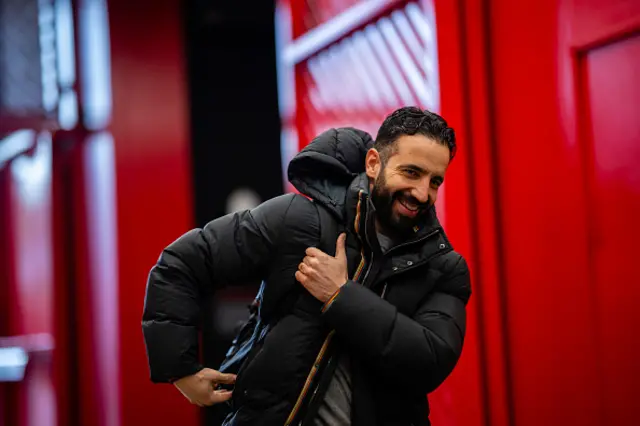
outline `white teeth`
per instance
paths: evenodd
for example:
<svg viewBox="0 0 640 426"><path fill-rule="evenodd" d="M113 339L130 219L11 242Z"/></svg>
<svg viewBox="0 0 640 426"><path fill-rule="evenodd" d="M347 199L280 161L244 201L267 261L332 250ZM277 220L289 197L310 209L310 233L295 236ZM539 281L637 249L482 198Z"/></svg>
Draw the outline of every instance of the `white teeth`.
<svg viewBox="0 0 640 426"><path fill-rule="evenodd" d="M412 211L417 211L418 209L418 207L414 205L405 203L406 202L401 202L401 204L409 210Z"/></svg>

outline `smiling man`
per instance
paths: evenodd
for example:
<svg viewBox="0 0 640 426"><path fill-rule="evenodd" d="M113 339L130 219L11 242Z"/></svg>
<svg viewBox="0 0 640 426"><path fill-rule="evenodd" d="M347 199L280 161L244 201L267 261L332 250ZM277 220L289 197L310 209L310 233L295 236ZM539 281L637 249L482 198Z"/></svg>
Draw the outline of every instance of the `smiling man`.
<svg viewBox="0 0 640 426"><path fill-rule="evenodd" d="M436 216L434 205L456 148L454 132L439 115L409 106L390 114L381 125L375 143L367 133L351 128L332 129L317 137L290 162L289 179L301 194L289 194L269 200L252 210L226 216L184 235L165 249L149 277L143 324L153 382L172 382L193 404L208 405L228 401L231 406L224 425L305 425L404 426L429 424L428 395L449 376L461 355L466 323L466 305L471 294L468 268L463 258L453 250ZM237 376L201 366L198 361L199 306L211 288L254 280L263 279L259 300L259 325ZM323 212L344 229L343 234L323 226ZM220 383L235 384L233 391L217 390ZM329 237L332 247L322 243Z"/></svg>
<svg viewBox="0 0 640 426"><path fill-rule="evenodd" d="M440 135L433 135L418 132L411 134L403 133L414 126L421 127L410 118L401 126L393 125L393 114L380 129L373 149L367 153L365 163L367 175L373 183L371 199L376 209L376 223L378 232L384 235L402 238L427 215L437 199L438 190L444 181L444 177L455 148L455 140L453 130L445 126Z"/></svg>

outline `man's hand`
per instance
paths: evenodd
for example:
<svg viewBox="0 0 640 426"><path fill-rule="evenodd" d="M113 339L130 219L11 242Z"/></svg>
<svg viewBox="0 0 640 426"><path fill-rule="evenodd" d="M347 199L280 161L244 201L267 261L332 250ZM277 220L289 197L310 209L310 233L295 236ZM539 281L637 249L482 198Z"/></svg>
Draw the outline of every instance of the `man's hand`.
<svg viewBox="0 0 640 426"><path fill-rule="evenodd" d="M192 403L201 407L208 406L229 400L232 395L232 391L224 390L214 390L218 384L235 384L236 376L232 374L224 374L212 369L205 368L193 375L184 377L174 382L174 384L187 399Z"/></svg>
<svg viewBox="0 0 640 426"><path fill-rule="evenodd" d="M346 250L345 247L346 234L342 233L338 238L336 245L336 256L333 257L316 248L307 248L306 255L295 274L295 278L318 300L325 303L347 282L348 278Z"/></svg>

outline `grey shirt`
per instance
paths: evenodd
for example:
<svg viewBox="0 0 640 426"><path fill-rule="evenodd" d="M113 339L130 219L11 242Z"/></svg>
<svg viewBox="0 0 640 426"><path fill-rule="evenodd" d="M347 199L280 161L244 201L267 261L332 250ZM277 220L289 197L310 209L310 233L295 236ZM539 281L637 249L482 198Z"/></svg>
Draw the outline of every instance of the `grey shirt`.
<svg viewBox="0 0 640 426"><path fill-rule="evenodd" d="M339 360L333 377L330 382L326 392L325 397L319 408L314 422L314 426L349 426L351 423L351 375L348 354L343 354ZM393 244L392 240L383 234L378 233L378 238L382 251L386 252Z"/></svg>
<svg viewBox="0 0 640 426"><path fill-rule="evenodd" d="M381 233L377 233L377 236L380 247L383 253L386 253L393 245L393 240L387 236Z"/></svg>
<svg viewBox="0 0 640 426"><path fill-rule="evenodd" d="M349 358L347 354L343 354L339 359L333 376L329 384L323 401L320 405L314 422L314 426L347 426L351 424L351 378Z"/></svg>

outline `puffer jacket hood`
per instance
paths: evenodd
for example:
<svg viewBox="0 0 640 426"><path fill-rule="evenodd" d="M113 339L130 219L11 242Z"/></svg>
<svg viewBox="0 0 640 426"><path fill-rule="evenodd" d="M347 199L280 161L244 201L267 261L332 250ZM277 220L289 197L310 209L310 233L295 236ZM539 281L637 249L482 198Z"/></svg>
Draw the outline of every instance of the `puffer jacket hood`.
<svg viewBox="0 0 640 426"><path fill-rule="evenodd" d="M343 128L333 128L320 134L316 138L291 160L288 169L288 179L299 192L325 204L341 218L344 213L344 206L349 185L356 177L365 171L365 159L367 151L372 147L374 142L371 136L367 132L349 127Z"/></svg>
<svg viewBox="0 0 640 426"><path fill-rule="evenodd" d="M367 151L373 147L374 142L371 136L365 131L349 127L343 128L333 128L322 133L315 138L291 160L288 169L288 177L293 186L301 193L327 206L341 220L350 223L352 218L344 217L350 213L355 214L355 202L357 202L357 195L361 190L368 193L369 189L369 181L365 173L365 159ZM441 228L434 204L419 224L415 239L431 232L436 228ZM371 211L376 211L369 199L367 208Z"/></svg>

